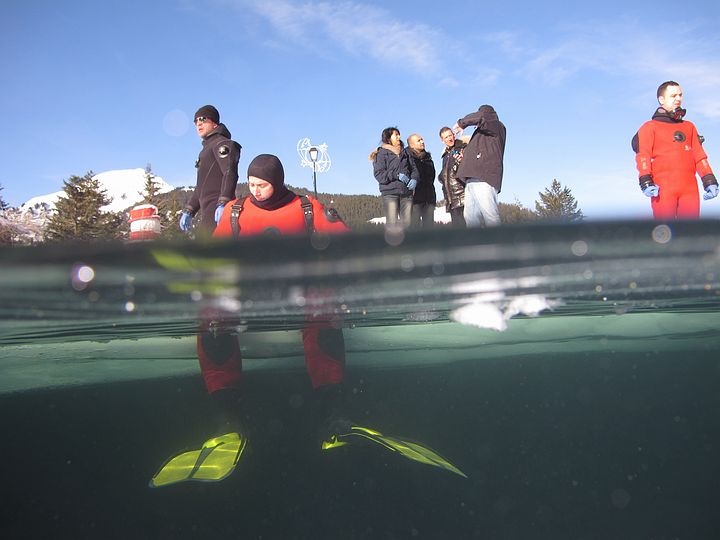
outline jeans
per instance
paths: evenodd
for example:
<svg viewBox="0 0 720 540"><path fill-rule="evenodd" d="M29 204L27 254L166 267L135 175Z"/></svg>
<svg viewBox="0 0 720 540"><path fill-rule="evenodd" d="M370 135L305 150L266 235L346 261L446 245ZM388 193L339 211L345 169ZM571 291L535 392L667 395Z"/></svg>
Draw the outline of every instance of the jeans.
<svg viewBox="0 0 720 540"><path fill-rule="evenodd" d="M412 227L418 229L428 229L434 227L434 220L435 204L431 203L412 204Z"/></svg>
<svg viewBox="0 0 720 540"><path fill-rule="evenodd" d="M451 223L453 227L460 228L465 228L466 226L464 218L464 207L457 207L459 208L454 208L449 211L451 218Z"/></svg>
<svg viewBox="0 0 720 540"><path fill-rule="evenodd" d="M411 223L412 207L412 194L407 195L382 195L382 199L383 207L386 219L386 228L393 228L399 226L405 229L409 227Z"/></svg>
<svg viewBox="0 0 720 540"><path fill-rule="evenodd" d="M500 225L500 219L497 201L497 190L489 184L476 178L468 178L466 183L465 194L464 219L468 228L473 227L490 227Z"/></svg>

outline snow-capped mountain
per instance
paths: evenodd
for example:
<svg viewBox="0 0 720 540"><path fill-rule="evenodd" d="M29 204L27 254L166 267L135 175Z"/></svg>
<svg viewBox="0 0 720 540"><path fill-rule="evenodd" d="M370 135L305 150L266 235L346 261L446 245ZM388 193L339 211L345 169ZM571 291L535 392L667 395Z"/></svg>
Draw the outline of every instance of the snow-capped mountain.
<svg viewBox="0 0 720 540"><path fill-rule="evenodd" d="M108 198L111 199L111 203L103 207L102 211L113 212L120 212L142 201L143 197L142 193L146 182L145 171L142 167L137 169L113 170L97 174L93 177L99 181L102 188L106 190ZM41 208L46 212L52 212L59 197L63 195L65 191L60 191L38 196L32 198L20 206L19 210L21 214L29 213L36 214ZM154 179L161 193L172 191L174 187L168 184L160 176L155 176Z"/></svg>

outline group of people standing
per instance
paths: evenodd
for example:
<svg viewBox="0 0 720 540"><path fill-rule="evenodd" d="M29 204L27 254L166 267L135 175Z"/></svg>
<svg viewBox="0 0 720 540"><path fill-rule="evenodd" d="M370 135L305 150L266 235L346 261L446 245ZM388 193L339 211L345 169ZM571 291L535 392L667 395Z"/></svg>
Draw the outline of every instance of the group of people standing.
<svg viewBox="0 0 720 540"><path fill-rule="evenodd" d="M642 125L631 143L635 152L641 190L650 198L655 219L697 219L699 215L699 192L695 175L701 176L705 200L718 196L718 185L702 145L703 140L692 123L683 119L686 112L682 107L683 90L677 82L667 81L657 89L658 106L651 120ZM441 185L446 208L455 227L491 227L501 224L497 199L502 187L506 129L492 105L482 105L478 110L458 119L452 128L445 126L440 129L439 136L445 147L437 180ZM422 136L415 133L408 137L406 147L396 126L382 130L380 145L370 154L374 175L378 181L387 228L429 228L434 225L436 168ZM221 123L218 110L210 104L196 111L194 122L203 147L196 162L197 182L194 192L181 216L179 226L184 231L191 230L193 217L199 212L201 229L211 233L219 222L228 203L235 198L241 145L232 140L228 128ZM284 178L275 187L274 197L286 205L298 196L286 193ZM258 206L260 192L250 195L250 202ZM466 127L476 127L470 137L461 136ZM276 208L272 200L259 206Z"/></svg>
<svg viewBox="0 0 720 540"><path fill-rule="evenodd" d="M506 130L493 107L484 104L478 110L459 119L452 128L446 126L440 129L439 136L445 145L440 172L437 178L441 185L447 210L450 215L453 226L460 227L496 226L500 224L497 196L501 191ZM426 150L423 137L417 134L410 135L405 146L397 127L388 127L381 133L381 145L370 154L375 178L379 184L387 228L429 228L433 226L436 197L434 184L436 171L431 154ZM476 126L471 138L458 137L469 126Z"/></svg>

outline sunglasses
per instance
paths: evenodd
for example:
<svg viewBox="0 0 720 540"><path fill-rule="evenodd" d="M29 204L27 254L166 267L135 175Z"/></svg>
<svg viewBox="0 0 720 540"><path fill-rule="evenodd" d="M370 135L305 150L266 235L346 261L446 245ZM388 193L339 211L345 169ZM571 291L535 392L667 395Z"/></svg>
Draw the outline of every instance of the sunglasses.
<svg viewBox="0 0 720 540"><path fill-rule="evenodd" d="M207 121L212 120L209 118L204 116L200 116L195 118L194 123L204 123Z"/></svg>

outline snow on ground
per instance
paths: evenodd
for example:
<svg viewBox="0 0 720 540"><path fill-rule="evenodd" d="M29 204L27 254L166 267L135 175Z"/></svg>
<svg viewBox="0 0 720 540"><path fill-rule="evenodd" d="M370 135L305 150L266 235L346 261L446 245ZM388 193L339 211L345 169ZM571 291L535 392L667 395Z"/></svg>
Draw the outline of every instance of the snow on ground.
<svg viewBox="0 0 720 540"><path fill-rule="evenodd" d="M434 222L437 223L447 224L451 222L451 218L449 213L446 210L444 206L440 206L435 208L434 217ZM380 225L381 224L385 224L386 220L384 216L382 217L374 218L368 221L371 223Z"/></svg>

